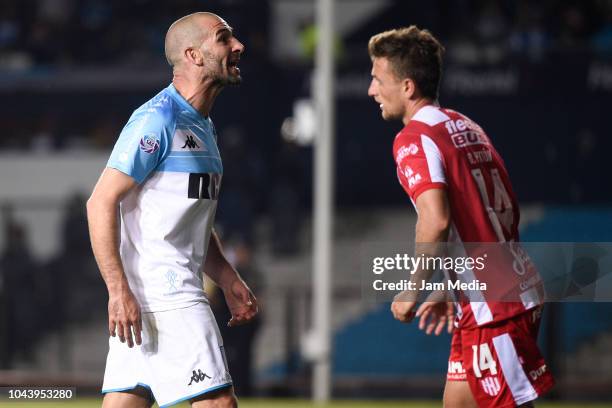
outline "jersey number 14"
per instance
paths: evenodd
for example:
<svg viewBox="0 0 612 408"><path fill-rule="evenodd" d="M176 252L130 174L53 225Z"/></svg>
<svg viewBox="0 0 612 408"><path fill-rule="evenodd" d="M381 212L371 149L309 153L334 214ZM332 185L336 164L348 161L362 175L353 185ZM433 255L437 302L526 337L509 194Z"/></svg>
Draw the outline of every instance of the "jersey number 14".
<svg viewBox="0 0 612 408"><path fill-rule="evenodd" d="M504 229L510 233L514 224L514 216L512 202L499 173L499 170L495 168L490 169L490 175L489 179L492 181L493 191L493 205L491 205L483 170L479 168L475 168L471 172L478 186L481 197L491 223L499 242L506 242L506 238L504 233Z"/></svg>
<svg viewBox="0 0 612 408"><path fill-rule="evenodd" d="M497 375L497 366L496 362L493 357L490 349L488 343L483 343L479 345L472 345L473 353L473 368L475 376L478 378L482 377L482 372L489 369L490 375Z"/></svg>

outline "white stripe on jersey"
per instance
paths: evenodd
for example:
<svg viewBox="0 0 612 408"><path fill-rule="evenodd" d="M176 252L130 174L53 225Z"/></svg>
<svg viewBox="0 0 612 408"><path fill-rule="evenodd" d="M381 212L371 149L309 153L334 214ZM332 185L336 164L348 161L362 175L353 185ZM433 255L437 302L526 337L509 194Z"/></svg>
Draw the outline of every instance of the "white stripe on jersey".
<svg viewBox="0 0 612 408"><path fill-rule="evenodd" d="M412 120L424 123L430 126L435 126L440 123L450 120L450 117L448 116L437 107L430 105L422 107L411 119Z"/></svg>
<svg viewBox="0 0 612 408"><path fill-rule="evenodd" d="M543 302L540 298L537 287L533 287L522 293L521 292L520 296L522 303L526 310L530 309L539 305L543 303Z"/></svg>
<svg viewBox="0 0 612 408"><path fill-rule="evenodd" d="M479 326L491 322L493 318L492 312L485 300L484 294L479 289L463 291L470 301L470 305L476 321ZM451 236L455 238L453 244L457 244L456 248L459 253L457 255L461 257L467 257L467 253L454 223L451 224ZM470 283L476 280L473 269L466 267L464 272L457 275L462 282Z"/></svg>
<svg viewBox="0 0 612 408"><path fill-rule="evenodd" d="M425 135L421 135L421 143L423 147L426 158L427 163L430 176L432 182L437 182L446 183L446 179L444 171L444 165L441 153L434 141L429 137Z"/></svg>
<svg viewBox="0 0 612 408"><path fill-rule="evenodd" d="M527 377L518 356L510 335L506 333L493 338L493 344L500 363L504 378L510 389L516 404L519 405L537 398L538 394Z"/></svg>
<svg viewBox="0 0 612 408"><path fill-rule="evenodd" d="M491 322L493 318L491 310L488 305L485 301L482 292L478 291L479 297L482 297L482 300L474 301L470 300L470 306L474 314L476 322L479 326Z"/></svg>

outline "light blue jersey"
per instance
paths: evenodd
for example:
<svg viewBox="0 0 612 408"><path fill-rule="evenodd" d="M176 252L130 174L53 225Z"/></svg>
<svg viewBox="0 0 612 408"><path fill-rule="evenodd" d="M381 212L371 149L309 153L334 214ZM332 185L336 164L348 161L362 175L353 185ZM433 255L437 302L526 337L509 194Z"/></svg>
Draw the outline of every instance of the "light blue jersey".
<svg viewBox="0 0 612 408"><path fill-rule="evenodd" d="M213 225L223 170L212 121L199 113L170 85L134 112L117 140L107 165L132 177L139 185L128 193L121 202L121 258L130 286L144 312L168 310L182 307L206 300L203 288L202 269Z"/></svg>

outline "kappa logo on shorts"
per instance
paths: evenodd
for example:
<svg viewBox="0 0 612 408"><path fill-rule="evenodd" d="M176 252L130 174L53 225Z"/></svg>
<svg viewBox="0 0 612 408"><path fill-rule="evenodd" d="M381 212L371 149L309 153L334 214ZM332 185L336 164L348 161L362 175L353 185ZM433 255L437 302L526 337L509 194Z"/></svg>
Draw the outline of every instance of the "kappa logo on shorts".
<svg viewBox="0 0 612 408"><path fill-rule="evenodd" d="M208 378L209 379L213 378L204 373L199 369L197 370L199 371L194 370L191 378L189 384L188 382L188 386L192 385L193 382L198 383L201 381L203 381Z"/></svg>
<svg viewBox="0 0 612 408"><path fill-rule="evenodd" d="M494 397L500 392L501 388L499 381L497 377L485 377L484 379L480 380L480 383L485 393L493 397Z"/></svg>

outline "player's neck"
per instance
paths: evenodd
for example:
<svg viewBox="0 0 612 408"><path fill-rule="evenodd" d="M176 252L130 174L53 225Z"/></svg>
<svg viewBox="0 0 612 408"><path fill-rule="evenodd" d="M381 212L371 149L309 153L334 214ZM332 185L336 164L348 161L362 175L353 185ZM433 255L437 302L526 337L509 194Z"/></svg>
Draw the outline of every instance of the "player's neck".
<svg viewBox="0 0 612 408"><path fill-rule="evenodd" d="M182 97L201 114L205 117L208 117L216 98L223 88L208 82L194 84L182 77L174 75L173 83L175 88Z"/></svg>
<svg viewBox="0 0 612 408"><path fill-rule="evenodd" d="M425 98L421 98L414 101L410 101L407 107L404 115L402 119L404 126L407 125L414 115L423 107L428 105L432 105L435 103L431 99Z"/></svg>

